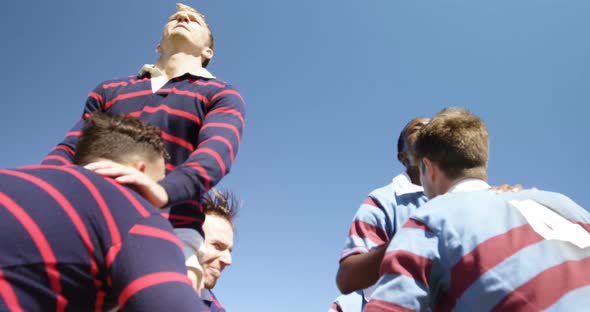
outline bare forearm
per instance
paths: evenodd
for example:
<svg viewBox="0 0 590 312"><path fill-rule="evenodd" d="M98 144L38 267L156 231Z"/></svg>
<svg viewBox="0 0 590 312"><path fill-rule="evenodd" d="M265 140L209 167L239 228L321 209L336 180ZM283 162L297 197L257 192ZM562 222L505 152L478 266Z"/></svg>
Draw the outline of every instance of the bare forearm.
<svg viewBox="0 0 590 312"><path fill-rule="evenodd" d="M386 243L368 252L368 253L352 255L344 259L340 264L336 279L337 285L339 289L343 294L347 294L351 292L369 287L376 283L379 277L380 266L387 248L388 244Z"/></svg>

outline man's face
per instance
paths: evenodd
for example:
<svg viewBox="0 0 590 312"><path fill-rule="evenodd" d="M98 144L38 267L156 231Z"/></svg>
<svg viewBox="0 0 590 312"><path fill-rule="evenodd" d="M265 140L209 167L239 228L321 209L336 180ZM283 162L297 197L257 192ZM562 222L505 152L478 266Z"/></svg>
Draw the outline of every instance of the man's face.
<svg viewBox="0 0 590 312"><path fill-rule="evenodd" d="M166 42L173 44L179 40L183 40L179 42L187 42L198 51L201 52L210 47L209 30L205 20L201 15L194 12L181 10L172 15L164 27L162 39L162 43Z"/></svg>
<svg viewBox="0 0 590 312"><path fill-rule="evenodd" d="M207 215L203 225L203 229L205 236L205 240L199 251L201 263L205 273L205 288L212 289L215 285L217 280L226 266L231 265L232 261L231 253L233 246L234 233L231 224L223 218L216 215Z"/></svg>

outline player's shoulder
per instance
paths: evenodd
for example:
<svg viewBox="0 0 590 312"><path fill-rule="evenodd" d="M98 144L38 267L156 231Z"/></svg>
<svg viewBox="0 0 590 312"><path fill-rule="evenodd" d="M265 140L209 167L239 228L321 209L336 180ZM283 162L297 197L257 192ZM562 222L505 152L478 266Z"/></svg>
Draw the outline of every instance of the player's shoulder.
<svg viewBox="0 0 590 312"><path fill-rule="evenodd" d="M96 88L101 89L117 89L122 87L133 86L142 83L146 83L150 81L150 77L146 75L142 76L138 74L131 74L131 75L104 80L98 83Z"/></svg>

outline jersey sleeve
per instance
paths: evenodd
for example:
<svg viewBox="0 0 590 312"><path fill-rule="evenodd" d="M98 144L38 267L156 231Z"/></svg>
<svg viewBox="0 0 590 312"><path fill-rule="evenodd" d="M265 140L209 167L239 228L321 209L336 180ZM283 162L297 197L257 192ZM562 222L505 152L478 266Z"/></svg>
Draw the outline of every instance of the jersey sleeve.
<svg viewBox="0 0 590 312"><path fill-rule="evenodd" d="M104 103L104 98L102 85L98 85L93 91L89 93L81 119L77 122L65 136L62 142L61 142L44 157L41 163L45 165L67 165L73 163L77 140L79 138L86 119L93 113L97 111L103 111Z"/></svg>
<svg viewBox="0 0 590 312"><path fill-rule="evenodd" d="M129 230L119 246L112 246L107 255L107 266L109 263L109 259L113 258L110 268L110 277L113 291L117 298L117 302L120 309L126 311L205 311L206 307L192 287L188 278L180 241L176 238L168 221L158 215L153 215L136 224Z"/></svg>
<svg viewBox="0 0 590 312"><path fill-rule="evenodd" d="M367 305L365 311L369 312L386 311L430 311L430 304L436 297L436 292L443 275L439 253L439 238L423 223L414 219L409 219L391 242L381 266L380 278L370 300Z"/></svg>
<svg viewBox="0 0 590 312"><path fill-rule="evenodd" d="M373 194L368 196L359 208L352 221L346 241L345 246L341 254L341 261L347 257L354 254L366 253L372 249L389 241L391 236L389 234L391 226L384 207L386 203Z"/></svg>
<svg viewBox="0 0 590 312"><path fill-rule="evenodd" d="M186 161L171 172L160 183L167 192L170 206L188 200L197 200L211 188L217 184L230 170L237 154L245 124L245 103L239 92L230 87L226 87L211 97L210 103L201 128L198 134L198 143L197 147Z"/></svg>

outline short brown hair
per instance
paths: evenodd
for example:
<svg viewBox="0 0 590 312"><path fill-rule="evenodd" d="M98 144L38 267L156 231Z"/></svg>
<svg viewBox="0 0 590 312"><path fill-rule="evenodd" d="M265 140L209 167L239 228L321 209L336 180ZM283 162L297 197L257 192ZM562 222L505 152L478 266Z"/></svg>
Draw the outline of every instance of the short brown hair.
<svg viewBox="0 0 590 312"><path fill-rule="evenodd" d="M449 179L466 178L485 178L489 151L489 141L487 129L483 121L478 117L472 114L468 110L461 108L446 108L440 112L425 126L419 131L415 145L415 152L418 159L427 158L438 165Z"/></svg>
<svg viewBox="0 0 590 312"><path fill-rule="evenodd" d="M189 6L182 3L177 3L176 6L176 12L183 11L185 11L195 13L202 17L205 22L207 28L209 33L209 39L210 47L213 51L214 47L214 37L212 33L211 29L206 19L204 14L203 14L194 8ZM202 68L206 68L209 63L210 63L211 59L205 59L203 60L202 61Z"/></svg>
<svg viewBox="0 0 590 312"><path fill-rule="evenodd" d="M226 220L231 224L232 228L234 227L234 219L239 209L240 205L238 200L234 193L228 191L224 191L216 189L212 189L212 190L205 194L201 201L203 209L205 215L215 215L220 217Z"/></svg>
<svg viewBox="0 0 590 312"><path fill-rule="evenodd" d="M166 160L169 157L161 137L161 130L157 127L145 123L137 118L130 116L108 116L102 113L95 113L86 119L82 132L77 144L74 162L79 165L85 165L100 158L108 159L120 163L125 163L130 156L139 155L151 161L163 156Z"/></svg>

